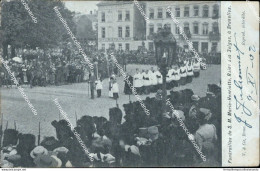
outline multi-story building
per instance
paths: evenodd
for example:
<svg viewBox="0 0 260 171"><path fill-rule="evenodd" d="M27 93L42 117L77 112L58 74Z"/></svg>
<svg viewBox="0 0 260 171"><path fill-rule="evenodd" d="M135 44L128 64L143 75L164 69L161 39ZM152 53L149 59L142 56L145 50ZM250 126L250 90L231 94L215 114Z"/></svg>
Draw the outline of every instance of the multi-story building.
<svg viewBox="0 0 260 171"><path fill-rule="evenodd" d="M189 48L187 43L183 37L180 33L179 28L181 28L184 32L188 38L193 44L193 48L199 52L220 52L220 22L220 2L208 1L193 1L192 3L187 1L149 1L146 5L146 16L148 16L151 22L146 24L146 34L147 38L146 45L147 48L152 50L154 48L153 46L152 35L158 31L158 29L166 25L168 26L176 39L178 45L185 49ZM179 24L175 23L171 15L172 14L175 19L178 20ZM167 8L171 10L171 14L167 12Z"/></svg>
<svg viewBox="0 0 260 171"><path fill-rule="evenodd" d="M98 49L106 49L114 44L116 49L123 49L136 50L144 44L147 49L152 50L154 49L153 40L153 36L158 30L160 28L166 25L168 26L175 37L179 46L185 49L189 49L189 46L181 34L178 28L181 27L184 31L186 35L193 44L193 47L199 52L220 52L220 2L214 1L193 1L192 3L187 1L139 1L140 5L148 18L150 22L146 22L140 11L132 1L120 2L106 1L98 4ZM171 8L171 12L174 16L179 22L178 26L167 11L167 7Z"/></svg>
<svg viewBox="0 0 260 171"><path fill-rule="evenodd" d="M145 32L145 21L139 10L137 8L133 1L104 1L97 4L98 8L98 49L107 49L114 46L116 50L117 49L130 50L136 50L140 46L142 46L142 41L145 40L146 35ZM143 7L144 3L140 2Z"/></svg>

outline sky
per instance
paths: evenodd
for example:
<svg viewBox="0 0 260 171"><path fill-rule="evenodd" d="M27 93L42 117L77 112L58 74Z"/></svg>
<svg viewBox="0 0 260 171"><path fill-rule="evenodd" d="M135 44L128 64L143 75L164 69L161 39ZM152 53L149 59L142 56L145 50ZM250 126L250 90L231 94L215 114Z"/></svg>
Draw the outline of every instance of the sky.
<svg viewBox="0 0 260 171"><path fill-rule="evenodd" d="M63 1L65 2L65 6L70 10L75 12L79 12L84 14L88 14L91 12L89 11L94 11L94 9L98 9L96 5L96 4L100 2L101 1Z"/></svg>

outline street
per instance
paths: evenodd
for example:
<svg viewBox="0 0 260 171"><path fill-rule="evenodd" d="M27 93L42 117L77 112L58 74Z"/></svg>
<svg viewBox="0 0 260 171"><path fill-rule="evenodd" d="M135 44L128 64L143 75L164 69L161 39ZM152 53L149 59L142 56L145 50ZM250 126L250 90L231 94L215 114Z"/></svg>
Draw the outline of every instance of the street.
<svg viewBox="0 0 260 171"><path fill-rule="evenodd" d="M38 136L38 125L41 121L41 139L45 136L55 136L55 130L51 123L54 120L58 120L59 118L59 111L53 100L57 98L64 112L66 112L72 124L76 125L76 114L78 119L83 115L98 116L103 116L108 118L109 108L116 107L116 100L108 98L108 79L103 80L103 89L101 98L90 99L90 90L88 94L88 83L79 83L75 84L58 86L36 87L31 89L27 87L23 88L25 93L37 111L38 115L34 115L26 102L20 93L17 88L1 88L1 112L3 115L3 129L5 129L8 120L8 128L14 128L14 121L16 121L17 131L24 133L30 133ZM193 78L193 82L184 86L173 89L176 90L188 88L193 90L196 95L205 96L207 88L207 84L218 84L221 77L221 65L213 65L208 67L207 70L201 70L199 78ZM118 103L120 108L124 113L122 105L129 102L129 96L123 94L124 85L123 76L117 78L120 90ZM149 69L150 65L127 65L127 71L133 73L137 67L141 69ZM133 94L130 98L133 101L137 101ZM148 96L142 95L141 98L144 99ZM154 93L149 95L149 96L153 97ZM63 119L61 114L60 119Z"/></svg>

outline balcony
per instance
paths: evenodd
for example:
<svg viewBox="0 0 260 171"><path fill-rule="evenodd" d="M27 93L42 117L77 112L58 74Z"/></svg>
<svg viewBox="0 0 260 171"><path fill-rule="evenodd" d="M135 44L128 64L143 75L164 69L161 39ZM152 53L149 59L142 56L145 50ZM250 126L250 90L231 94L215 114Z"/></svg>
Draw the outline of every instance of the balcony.
<svg viewBox="0 0 260 171"><path fill-rule="evenodd" d="M212 41L219 41L220 39L220 33L219 32L215 32L211 31L213 32L209 32L209 40Z"/></svg>

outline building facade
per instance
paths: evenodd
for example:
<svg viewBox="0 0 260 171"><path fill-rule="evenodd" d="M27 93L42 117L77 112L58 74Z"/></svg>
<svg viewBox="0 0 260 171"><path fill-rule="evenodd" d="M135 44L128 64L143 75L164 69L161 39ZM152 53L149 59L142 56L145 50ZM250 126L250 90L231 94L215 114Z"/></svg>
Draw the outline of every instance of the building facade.
<svg viewBox="0 0 260 171"><path fill-rule="evenodd" d="M148 18L150 22L146 22L142 14L133 2L108 2L101 2L98 6L98 49L106 49L115 44L115 49L132 50L137 50L139 46L145 45L148 50L154 50L153 39L153 35L166 24L170 28L177 41L178 46L188 50L189 46L180 33L179 27L183 30L188 38L193 44L193 48L199 52L206 52L204 53L213 52L220 52L220 33L221 29L220 22L220 2L214 1L193 1L192 3L188 1L159 1L139 2L140 5ZM167 12L167 7L169 7L174 18L179 21L178 25L172 20L170 13Z"/></svg>
<svg viewBox="0 0 260 171"><path fill-rule="evenodd" d="M145 21L139 10L137 8L133 1L125 1L121 2L109 1L104 2L100 2L97 6L98 6L98 49L107 49L113 46L117 49L130 50L136 50L140 46L142 46L142 40L145 40L146 35L145 30L146 32L145 25ZM144 3L139 3L142 4Z"/></svg>
<svg viewBox="0 0 260 171"><path fill-rule="evenodd" d="M179 28L181 28L184 32L188 38L193 44L193 48L198 52L220 52L221 48L220 43L220 32L221 28L220 23L220 2L212 1L194 1L191 3L187 1L151 1L148 3L146 3L146 14L149 18L150 22L146 24L146 47L151 50L155 47L153 47L152 35L158 31L158 29L165 25L169 26L172 33L176 39L178 46L188 50L189 49L188 45L186 41L180 33ZM173 19L174 17L180 24L176 24ZM171 10L171 13L167 12L167 8Z"/></svg>

